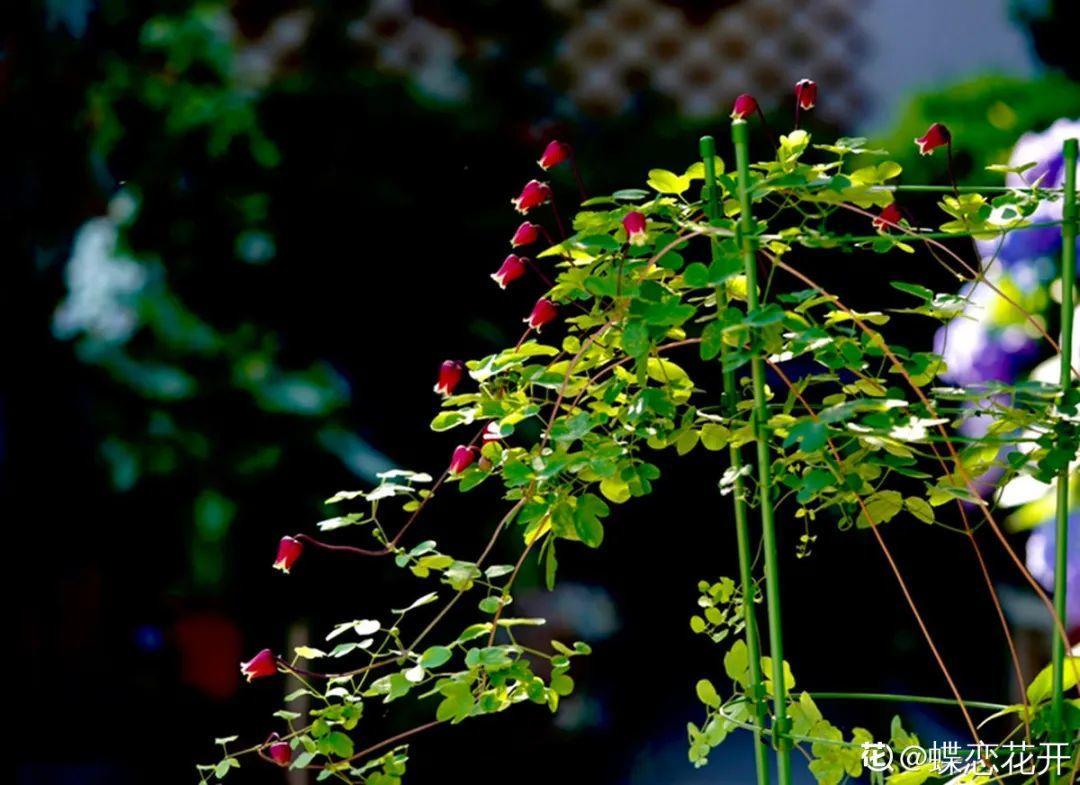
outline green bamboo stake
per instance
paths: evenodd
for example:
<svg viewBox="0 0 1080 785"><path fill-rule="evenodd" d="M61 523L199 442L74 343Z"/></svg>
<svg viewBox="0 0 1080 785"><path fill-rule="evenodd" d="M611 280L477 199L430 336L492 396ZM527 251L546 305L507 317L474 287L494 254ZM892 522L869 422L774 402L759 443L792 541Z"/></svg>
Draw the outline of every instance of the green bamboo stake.
<svg viewBox="0 0 1080 785"><path fill-rule="evenodd" d="M762 742L762 730L765 726L767 713L764 701L765 691L760 662L760 648L753 599L755 592L752 570L752 553L741 469L743 465L740 449L729 444L730 464L735 473L733 499L740 580L744 605L744 631L749 660L751 681L754 691L754 704L756 720L754 755L758 785L769 785L768 750ZM720 216L715 164L715 142L712 136L703 136L700 141L700 153L704 164L706 193L706 211L710 224L715 225ZM734 414L737 391L734 371L726 366L728 347L721 343L721 354L723 369L723 411L729 415ZM715 288L717 313L728 303L727 288L722 285ZM717 261L720 256L719 239L713 235L710 239L712 261Z"/></svg>
<svg viewBox="0 0 1080 785"><path fill-rule="evenodd" d="M1076 245L1078 213L1076 199L1076 170L1078 158L1078 142L1075 137L1064 141L1065 183L1062 232L1063 237L1061 288L1061 349L1060 382L1063 396L1072 384L1071 365L1076 255ZM1057 485L1056 534L1054 585L1054 606L1060 625L1064 628L1066 616L1066 602L1069 494L1069 468L1067 464L1059 473ZM1053 636L1051 725L1055 742L1065 742L1064 703L1064 671L1066 642L1056 629ZM1063 780L1056 775L1051 780L1056 783Z"/></svg>
<svg viewBox="0 0 1080 785"><path fill-rule="evenodd" d="M760 514L765 565L766 599L767 606L774 695L774 744L776 748L779 785L792 785L791 759L790 721L787 712L787 690L784 682L782 633L777 548L771 492L771 473L769 449L766 432L768 415L765 394L764 361L757 352L750 360L754 402L754 428L758 473ZM731 129L735 148L740 209L741 244L746 282L748 312L756 311L759 307L753 218L751 212L748 126L744 120L734 120Z"/></svg>

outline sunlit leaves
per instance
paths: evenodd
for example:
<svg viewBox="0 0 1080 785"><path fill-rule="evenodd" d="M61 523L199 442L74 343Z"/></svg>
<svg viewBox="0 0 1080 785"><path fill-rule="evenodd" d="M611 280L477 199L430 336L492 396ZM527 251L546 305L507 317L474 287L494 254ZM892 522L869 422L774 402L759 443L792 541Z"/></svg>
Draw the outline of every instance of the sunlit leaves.
<svg viewBox="0 0 1080 785"><path fill-rule="evenodd" d="M903 509L904 499L900 492L892 490L883 490L870 495L864 500L858 521L859 527L866 527L886 523L896 516Z"/></svg>
<svg viewBox="0 0 1080 785"><path fill-rule="evenodd" d="M651 169L648 174L648 186L661 193L678 195L683 193L689 189L692 181L691 177L685 175L681 176L663 169Z"/></svg>

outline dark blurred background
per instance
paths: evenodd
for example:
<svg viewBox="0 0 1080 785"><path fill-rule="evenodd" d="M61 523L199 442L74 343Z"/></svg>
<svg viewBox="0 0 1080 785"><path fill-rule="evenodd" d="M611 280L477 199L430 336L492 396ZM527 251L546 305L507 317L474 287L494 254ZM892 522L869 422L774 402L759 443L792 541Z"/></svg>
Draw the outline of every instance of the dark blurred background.
<svg viewBox="0 0 1080 785"><path fill-rule="evenodd" d="M727 158L725 116L736 93L754 92L777 128L790 128L791 86L804 76L820 83L820 104L806 123L816 135L861 134L892 147L908 182L943 179L940 158L917 159L911 140L937 119L953 128L961 180L999 183L983 166L1006 161L1020 135L1080 115L1075 57L1076 2L879 0L578 1L172 2L157 0L49 0L8 6L0 42L0 102L7 139L0 196L9 260L4 291L9 351L0 414L14 662L5 698L15 724L6 746L20 783L191 783L196 763L215 759L214 735L264 739L281 698L280 682L241 688L237 663L265 645L280 651L321 639L332 623L397 607L422 593L389 564L308 554L289 579L270 569L278 538L330 515L321 500L340 489L365 487L391 465L440 472L458 435L430 433L435 369L445 357L479 357L513 341L539 289L532 283L503 293L489 281L518 222L509 205L551 137L574 144L590 192L642 186L648 168L689 165L701 133L715 133ZM723 461L709 453L664 466L654 496L618 508L601 551L560 549L562 585L549 596L530 573L523 605L596 650L577 670L578 692L555 720L535 706L417 739L407 782L513 778L516 782L743 783L751 780L748 739L732 737L699 772L685 761L685 722L699 720L693 681L721 673L720 652L688 632L698 581L736 573L729 503L714 491ZM811 557L794 558L801 523L782 519L787 654L806 688L947 694L872 539L820 521ZM897 524L889 538L966 697L1005 701L1012 695L1006 649L968 545L947 532ZM819 279L842 287L854 303L899 304L883 257L842 255L810 260ZM470 497L438 500L423 532L464 555L499 508L487 487ZM829 704L831 720L887 733L889 706ZM963 738L955 713L922 711L905 717L927 739ZM936 265L922 257L911 263L927 286L956 289ZM287 775L252 761L229 781L282 781ZM1006 592L1017 582L988 538L987 551ZM912 321L906 341L929 347L932 328ZM575 190L566 172L554 171L554 185L569 205ZM1030 667L1046 656L1033 633ZM932 201L909 208L933 220Z"/></svg>

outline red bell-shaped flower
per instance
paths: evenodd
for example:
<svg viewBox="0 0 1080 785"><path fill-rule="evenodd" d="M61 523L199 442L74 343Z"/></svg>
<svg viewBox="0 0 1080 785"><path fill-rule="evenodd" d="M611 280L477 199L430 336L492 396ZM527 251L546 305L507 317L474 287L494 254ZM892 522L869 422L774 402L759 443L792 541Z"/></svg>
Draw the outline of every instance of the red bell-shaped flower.
<svg viewBox="0 0 1080 785"><path fill-rule="evenodd" d="M554 303L545 298L541 298L535 305L529 317L525 320L530 328L540 331L542 326L554 320L557 316L558 310Z"/></svg>
<svg viewBox="0 0 1080 785"><path fill-rule="evenodd" d="M951 135L946 126L940 123L933 123L922 137L915 139L920 155L929 155L937 148L948 145L951 140Z"/></svg>
<svg viewBox="0 0 1080 785"><path fill-rule="evenodd" d="M516 230L511 240L511 246L516 248L531 244L537 241L539 237L541 227L528 221L524 221Z"/></svg>
<svg viewBox="0 0 1080 785"><path fill-rule="evenodd" d="M569 145L553 139L546 147L538 164L542 169L547 170L562 163L570 157L572 151Z"/></svg>
<svg viewBox="0 0 1080 785"><path fill-rule="evenodd" d="M247 662L243 662L240 667L242 675L244 675L249 683L254 679L268 677L275 675L277 671L277 659L270 649L263 649Z"/></svg>
<svg viewBox="0 0 1080 785"><path fill-rule="evenodd" d="M758 110L758 104L752 95L744 93L738 96L735 100L733 106L733 110L731 114L731 118L737 120L744 119Z"/></svg>
<svg viewBox="0 0 1080 785"><path fill-rule="evenodd" d="M300 557L303 551L303 544L298 540L290 536L285 536L280 541L276 560L273 565L274 568L282 571L288 574L296 560Z"/></svg>
<svg viewBox="0 0 1080 785"><path fill-rule="evenodd" d="M464 372L464 365L460 361L454 360L446 360L441 364L436 385L434 387L434 392L438 393L444 396L451 396L461 380Z"/></svg>
<svg viewBox="0 0 1080 785"><path fill-rule="evenodd" d="M449 467L450 474L459 475L474 463L476 456L473 448L466 445L460 445L455 448Z"/></svg>
<svg viewBox="0 0 1080 785"><path fill-rule="evenodd" d="M813 81L809 79L800 79L795 86L795 95L799 108L804 111L812 109L816 105L817 97L817 84Z"/></svg>
<svg viewBox="0 0 1080 785"><path fill-rule="evenodd" d="M278 765L284 767L290 765L292 758L292 751L288 742L280 741L278 735L275 733L271 735L271 743L268 748L268 756Z"/></svg>
<svg viewBox="0 0 1080 785"><path fill-rule="evenodd" d="M497 272L493 273L491 277L499 286L500 288L505 289L508 283L519 278L525 274L527 270L527 264L522 258L514 254L510 254L505 259Z"/></svg>
<svg viewBox="0 0 1080 785"><path fill-rule="evenodd" d="M641 213L637 211L631 211L622 219L622 225L626 232L629 243L636 246L642 245L647 241L646 221L646 217Z"/></svg>
<svg viewBox="0 0 1080 785"><path fill-rule="evenodd" d="M872 221L873 228L878 231L887 231L899 224L902 217L901 211L896 202L893 202L886 206Z"/></svg>
<svg viewBox="0 0 1080 785"><path fill-rule="evenodd" d="M534 208L550 201L552 194L550 187L547 183L531 179L524 187L519 196L511 201L517 211L521 214L525 214Z"/></svg>

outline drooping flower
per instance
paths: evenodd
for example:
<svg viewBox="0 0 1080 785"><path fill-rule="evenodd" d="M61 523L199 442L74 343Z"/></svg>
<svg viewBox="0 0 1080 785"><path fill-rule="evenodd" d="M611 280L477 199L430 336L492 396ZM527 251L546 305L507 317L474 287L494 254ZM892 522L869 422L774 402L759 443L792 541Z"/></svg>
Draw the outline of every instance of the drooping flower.
<svg viewBox="0 0 1080 785"><path fill-rule="evenodd" d="M486 426L482 434L482 439L485 443L490 442L502 440L502 434L500 426L496 421L492 420Z"/></svg>
<svg viewBox="0 0 1080 785"><path fill-rule="evenodd" d="M552 194L550 187L547 183L531 179L524 187L519 196L511 201L517 211L524 215L534 208L550 201Z"/></svg>
<svg viewBox="0 0 1080 785"><path fill-rule="evenodd" d="M276 674L277 670L276 656L272 653L270 649L263 649L247 662L242 662L240 666L241 672L246 678L249 683L256 678L263 678L272 676Z"/></svg>
<svg viewBox="0 0 1080 785"><path fill-rule="evenodd" d="M804 111L812 109L816 105L817 97L817 84L813 81L805 78L798 81L795 86L795 95L799 108Z"/></svg>
<svg viewBox="0 0 1080 785"><path fill-rule="evenodd" d="M493 273L491 277L499 286L500 288L505 289L507 284L523 276L527 270L527 264L522 258L514 254L510 254L505 259L497 272Z"/></svg>
<svg viewBox="0 0 1080 785"><path fill-rule="evenodd" d="M541 227L528 221L524 221L516 230L511 240L511 247L516 248L531 244L537 241L539 237Z"/></svg>
<svg viewBox="0 0 1080 785"><path fill-rule="evenodd" d="M631 211L622 219L622 225L627 233L628 240L630 244L637 246L643 245L647 241L646 222L646 218L642 213L635 211Z"/></svg>
<svg viewBox="0 0 1080 785"><path fill-rule="evenodd" d="M298 540L290 536L284 536L280 541L276 560L272 566L288 574L296 560L300 557L303 551L303 544Z"/></svg>
<svg viewBox="0 0 1080 785"><path fill-rule="evenodd" d="M546 147L538 164L542 169L547 170L562 163L570 157L572 150L568 144L553 140Z"/></svg>
<svg viewBox="0 0 1080 785"><path fill-rule="evenodd" d="M292 751L288 742L281 741L276 733L271 734L271 743L268 748L268 755L276 764L283 767L290 765L292 758Z"/></svg>
<svg viewBox="0 0 1080 785"><path fill-rule="evenodd" d="M528 324L530 328L540 331L542 326L554 320L557 316L557 307L549 300L545 298L541 298L535 305L529 317L524 320Z"/></svg>
<svg viewBox="0 0 1080 785"><path fill-rule="evenodd" d="M937 148L948 145L951 140L951 135L946 126L940 123L933 123L922 137L915 139L920 155L929 155Z"/></svg>
<svg viewBox="0 0 1080 785"><path fill-rule="evenodd" d="M455 360L446 360L441 364L436 385L434 387L434 392L438 393L444 396L451 396L461 380L464 372L464 366L462 362Z"/></svg>
<svg viewBox="0 0 1080 785"><path fill-rule="evenodd" d="M731 114L731 118L737 120L744 119L758 110L758 104L752 95L745 93L739 95L735 100L733 106L733 110Z"/></svg>
<svg viewBox="0 0 1080 785"><path fill-rule="evenodd" d="M892 202L884 208L881 211L872 221L873 228L878 231L886 231L898 224L902 217L900 209L896 202Z"/></svg>
<svg viewBox="0 0 1080 785"><path fill-rule="evenodd" d="M466 445L458 445L453 452L449 468L450 473L454 475L462 474L475 460L476 456L473 448Z"/></svg>

